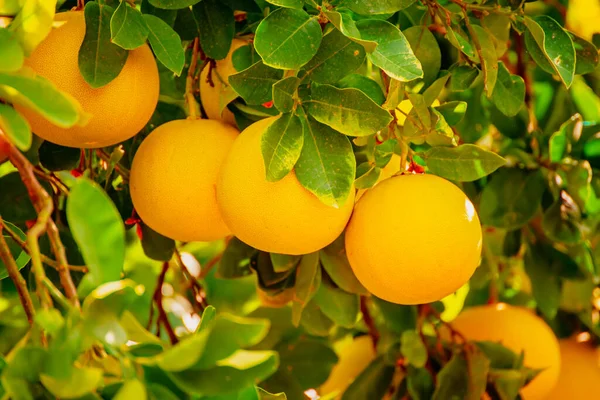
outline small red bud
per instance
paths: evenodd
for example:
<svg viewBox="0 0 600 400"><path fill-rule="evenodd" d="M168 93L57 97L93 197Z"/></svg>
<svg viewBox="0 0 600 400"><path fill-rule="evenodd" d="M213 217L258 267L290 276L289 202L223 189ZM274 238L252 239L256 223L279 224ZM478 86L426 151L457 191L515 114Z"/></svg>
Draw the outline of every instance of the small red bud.
<svg viewBox="0 0 600 400"><path fill-rule="evenodd" d="M273 107L273 102L272 100L267 102L266 102L262 104L263 106L264 107L269 109Z"/></svg>

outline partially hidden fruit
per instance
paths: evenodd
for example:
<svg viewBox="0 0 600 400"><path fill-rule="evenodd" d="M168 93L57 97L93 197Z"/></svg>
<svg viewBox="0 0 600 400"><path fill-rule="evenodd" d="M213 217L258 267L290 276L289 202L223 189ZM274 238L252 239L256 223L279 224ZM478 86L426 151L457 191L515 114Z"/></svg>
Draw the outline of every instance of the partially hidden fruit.
<svg viewBox="0 0 600 400"><path fill-rule="evenodd" d="M211 70L211 76L212 86L208 79L208 73L210 69L208 66L202 70L200 78L200 94L202 105L209 119L216 119L235 126L235 119L233 113L226 107L221 108L222 97L226 97L226 92L229 87L228 79L230 75L237 73L233 65L232 56L233 52L248 43L239 39L233 39L229 53L225 59L216 61L215 67Z"/></svg>
<svg viewBox="0 0 600 400"><path fill-rule="evenodd" d="M553 400L576 399L588 400L599 398L598 385L600 381L600 359L598 351L594 346L587 342L578 342L575 338L560 340L561 368L558 382L546 400Z"/></svg>
<svg viewBox="0 0 600 400"><path fill-rule="evenodd" d="M131 51L121 72L115 79L105 86L95 89L91 88L83 79L78 66L78 53L85 34L85 24L83 11L71 11L57 14L54 21L64 22L60 27L53 29L44 41L40 44L26 61L26 65L30 67L38 74L48 79L61 90L71 95L79 101L84 111L91 117L85 126L76 126L66 129L54 125L30 109L18 105L14 105L28 120L34 133L46 140L63 146L87 148L95 148L109 146L123 141L138 133L150 119L157 104L159 92L159 80L158 71L154 57L149 47L145 45Z"/></svg>
<svg viewBox="0 0 600 400"><path fill-rule="evenodd" d="M165 123L154 130L142 143L135 155L131 170L130 187L132 200L137 213L148 226L165 236L182 241L208 241L222 238L229 234L229 230L220 215L216 201L215 187L219 169L238 134L236 129L219 121L207 120L176 120Z"/></svg>
<svg viewBox="0 0 600 400"><path fill-rule="evenodd" d="M403 126L405 122L407 117L406 117L410 112L412 110L413 106L410 100L406 99L400 102L395 111L395 114L398 125ZM440 105L439 99L435 99L431 105L433 108Z"/></svg>
<svg viewBox="0 0 600 400"><path fill-rule="evenodd" d="M600 33L600 28L597 22L600 18L600 2L597 0L570 0L568 6L566 20L568 29L587 40L591 40L595 33Z"/></svg>
<svg viewBox="0 0 600 400"><path fill-rule="evenodd" d="M376 355L371 337L369 336L360 336L344 346L338 354L339 358L338 362L332 370L326 382L322 385L318 391L321 397L332 395L339 397L362 371L375 359Z"/></svg>
<svg viewBox="0 0 600 400"><path fill-rule="evenodd" d="M366 192L357 203L346 231L345 242L349 262L357 278L371 293L385 300L400 304L419 304L437 301L454 292L467 282L480 262L482 235L480 223L474 205L459 188L442 178L432 175L400 175L385 180Z"/></svg>
<svg viewBox="0 0 600 400"><path fill-rule="evenodd" d="M546 399L556 385L561 367L561 358L558 340L550 328L542 319L526 308L514 307L501 303L495 305L479 306L466 309L452 322L452 326L469 340L499 342L517 354L524 352L524 365L529 368L540 369L545 369L519 392L524 400L539 400Z"/></svg>
<svg viewBox="0 0 600 400"><path fill-rule="evenodd" d="M217 186L217 199L223 218L234 235L244 242L260 250L275 253L295 255L306 254L319 250L334 241L342 232L350 216L354 202L354 191L352 191L345 203L337 209L326 205L300 184L293 170L281 180L274 182L267 182L261 147L261 136L276 118L267 118L259 121L251 125L242 132L235 142L221 170Z"/></svg>

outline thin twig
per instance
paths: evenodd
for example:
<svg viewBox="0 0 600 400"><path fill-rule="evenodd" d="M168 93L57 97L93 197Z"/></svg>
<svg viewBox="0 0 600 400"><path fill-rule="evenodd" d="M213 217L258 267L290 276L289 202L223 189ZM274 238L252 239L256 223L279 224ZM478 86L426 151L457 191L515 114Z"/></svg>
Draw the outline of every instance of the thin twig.
<svg viewBox="0 0 600 400"><path fill-rule="evenodd" d="M164 262L162 268L161 272L157 280L157 286L155 290L153 295L153 299L156 304L158 309L157 330L157 334L158 336L160 331L159 328L162 323L165 328L172 344L178 343L178 339L168 319L168 317L164 309L162 302L162 289L169 266L169 262Z"/></svg>
<svg viewBox="0 0 600 400"><path fill-rule="evenodd" d="M47 173L39 167L34 167L34 173L41 178L51 183L61 192L66 195L69 195L69 190L65 183L60 180L57 176L52 173Z"/></svg>
<svg viewBox="0 0 600 400"><path fill-rule="evenodd" d="M190 119L199 119L199 106L195 98L195 87L197 62L198 58L199 50L199 41L196 37L193 42L193 46L191 62L188 71L188 75L186 79L186 87L185 96L188 107Z"/></svg>
<svg viewBox="0 0 600 400"><path fill-rule="evenodd" d="M69 301L77 308L80 308L79 298L78 300L77 290L71 276L65 249L61 241L58 229L55 223L52 219L49 219L47 225L47 232L50 242L52 250L58 264L58 272L61 284Z"/></svg>
<svg viewBox="0 0 600 400"><path fill-rule="evenodd" d="M125 183L129 182L130 175L130 171L126 168L121 165L120 162L117 162L114 167L114 169L122 178ZM105 150L101 149L97 149L96 152L97 156L107 163L110 162L110 156Z"/></svg>
<svg viewBox="0 0 600 400"><path fill-rule="evenodd" d="M370 337L371 337L375 351L377 350L377 346L380 336L378 332L373 319L368 308L368 303L367 305L368 299L364 296L360 296L360 308L364 321L368 328Z"/></svg>
<svg viewBox="0 0 600 400"><path fill-rule="evenodd" d="M32 300L27 289L27 283L20 273L16 262L11 253L7 243L2 233L2 224L0 224L0 256L11 279L15 285L22 305L30 325L33 325L35 310L33 306ZM0 216L0 222L2 221Z"/></svg>

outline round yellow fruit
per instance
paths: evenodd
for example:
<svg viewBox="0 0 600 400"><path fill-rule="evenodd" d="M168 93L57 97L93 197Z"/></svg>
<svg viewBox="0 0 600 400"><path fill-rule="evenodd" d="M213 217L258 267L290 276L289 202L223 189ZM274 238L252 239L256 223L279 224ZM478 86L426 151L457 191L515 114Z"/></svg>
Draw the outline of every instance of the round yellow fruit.
<svg viewBox="0 0 600 400"><path fill-rule="evenodd" d="M376 355L371 337L369 336L360 336L345 346L340 350L338 363L333 368L326 382L320 388L318 392L320 396L333 395L341 395L360 373L375 359Z"/></svg>
<svg viewBox="0 0 600 400"><path fill-rule="evenodd" d="M524 400L539 400L546 399L553 389L557 381L561 367L561 358L558 340L551 329L542 319L526 308L515 307L500 303L501 304L474 307L465 310L452 322L452 326L469 340L500 342L517 354L524 352L524 366L531 368L546 368L535 379L522 389L520 393Z"/></svg>
<svg viewBox="0 0 600 400"><path fill-rule="evenodd" d="M151 228L165 236L182 241L209 241L222 238L229 234L229 230L220 215L216 201L215 188L219 169L239 133L236 129L219 121L207 120L188 120L171 121L156 128L142 143L135 155L131 170L130 187L133 204L139 216Z"/></svg>
<svg viewBox="0 0 600 400"><path fill-rule="evenodd" d="M600 33L600 28L598 25L598 20L600 20L600 2L597 0L570 0L568 5L567 12L566 21L568 29L585 39L591 41L594 34L596 33Z"/></svg>
<svg viewBox="0 0 600 400"><path fill-rule="evenodd" d="M387 179L365 193L356 205L346 231L345 242L349 262L359 281L373 294L385 300L400 304L422 304L439 300L454 292L467 282L480 262L482 235L480 223L473 204L459 188L442 178L432 175L414 175L406 174Z"/></svg>
<svg viewBox="0 0 600 400"><path fill-rule="evenodd" d="M57 14L54 21L65 22L61 26L52 30L48 36L36 49L26 61L26 65L30 67L38 74L48 79L60 89L74 97L91 117L85 126L75 126L67 129L59 127L49 122L38 114L24 107L15 106L28 120L34 133L46 140L63 146L87 148L95 148L109 146L123 141L135 135L146 125L153 113L158 100L159 90L159 80L158 71L154 57L149 47L145 45L131 51L121 72L114 80L101 88L93 89L84 80L78 68L78 53L85 34L84 13L72 11Z"/></svg>
<svg viewBox="0 0 600 400"><path fill-rule="evenodd" d="M599 398L598 385L600 381L600 358L598 352L594 346L587 342L580 343L575 338L560 340L561 368L558 382L546 400L553 400L576 399L589 400Z"/></svg>
<svg viewBox="0 0 600 400"><path fill-rule="evenodd" d="M410 112L412 110L413 106L410 100L406 99L400 102L395 111L395 114L398 125L403 126L405 122L407 117L406 117ZM435 99L431 106L435 107L440 105L439 99Z"/></svg>
<svg viewBox="0 0 600 400"><path fill-rule="evenodd" d="M210 68L207 66L202 70L200 78L200 94L202 105L209 119L216 119L235 126L235 119L233 113L225 107L222 112L220 102L226 91L229 86L228 79L230 75L237 73L233 65L232 58L233 51L249 43L239 39L233 39L228 55L225 59L216 61L216 66L212 70L211 75L213 86L208 81L208 72Z"/></svg>
<svg viewBox="0 0 600 400"><path fill-rule="evenodd" d="M350 216L354 202L354 191L352 191L345 203L337 209L326 205L301 185L293 171L277 182L268 182L261 150L261 136L276 118L268 118L256 122L243 131L235 142L222 167L217 186L217 199L223 218L235 236L247 244L260 250L275 253L295 255L306 254L319 250L332 242L341 234Z"/></svg>

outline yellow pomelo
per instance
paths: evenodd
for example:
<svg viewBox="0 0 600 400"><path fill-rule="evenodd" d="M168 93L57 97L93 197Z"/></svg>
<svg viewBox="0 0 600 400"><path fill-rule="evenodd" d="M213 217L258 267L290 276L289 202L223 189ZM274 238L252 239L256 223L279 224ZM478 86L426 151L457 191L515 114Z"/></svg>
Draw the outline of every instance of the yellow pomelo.
<svg viewBox="0 0 600 400"><path fill-rule="evenodd" d="M596 33L600 33L600 27L598 23L600 19L600 1L596 0L569 0L569 4L567 10L567 15L566 20L568 29L587 40L591 40L593 35Z"/></svg>
<svg viewBox="0 0 600 400"><path fill-rule="evenodd" d="M480 223L473 204L459 188L442 178L432 175L408 175L396 176L383 181L363 195L356 205L345 235L346 250L350 264L359 281L373 294L385 300L400 304L419 304L437 301L454 292L467 282L480 262L482 236Z"/></svg>
<svg viewBox="0 0 600 400"><path fill-rule="evenodd" d="M354 202L354 191L352 191L345 203L338 209L326 205L301 185L293 171L277 182L268 182L261 150L261 136L276 118L267 118L253 124L243 131L235 142L221 170L217 186L217 199L223 218L235 236L246 243L260 250L276 253L295 255L311 253L328 245L341 234L350 216Z"/></svg>
<svg viewBox="0 0 600 400"><path fill-rule="evenodd" d="M322 385L318 391L320 396L333 395L341 395L360 373L375 359L376 355L371 338L370 336L360 336L343 347L338 354L339 360L332 370L326 382Z"/></svg>
<svg viewBox="0 0 600 400"><path fill-rule="evenodd" d="M574 399L588 400L597 399L600 395L598 387L600 380L600 358L598 352L590 343L586 342L581 343L573 338L560 341L561 368L558 382L546 400L557 400Z"/></svg>
<svg viewBox="0 0 600 400"><path fill-rule="evenodd" d="M395 111L395 115L397 120L398 125L404 125L406 119L406 115L409 114L413 107L411 100L405 99L400 102ZM439 99L435 99L432 104L433 108L440 105Z"/></svg>
<svg viewBox="0 0 600 400"><path fill-rule="evenodd" d="M212 69L211 76L214 87L207 81L209 68L208 66L203 69L200 78L200 93L202 105L209 119L223 120L222 121L235 126L235 119L233 113L225 107L221 113L220 100L222 96L224 96L226 91L229 86L228 79L230 75L237 73L233 65L232 58L233 51L249 43L239 39L233 39L230 50L225 59L216 61L216 66Z"/></svg>
<svg viewBox="0 0 600 400"><path fill-rule="evenodd" d="M130 187L133 204L141 219L151 228L165 236L182 241L208 241L222 238L230 233L220 215L216 201L215 189L218 172L238 133L236 129L219 121L207 120L175 120L164 124L155 129L142 143L135 155L131 170Z"/></svg>
<svg viewBox="0 0 600 400"><path fill-rule="evenodd" d="M515 307L500 303L501 304L474 307L465 310L452 322L452 326L470 340L500 342L505 346L518 354L524 351L524 365L531 368L546 368L535 379L520 391L524 400L539 400L546 399L553 389L557 381L561 367L561 359L558 341L550 327L539 317L526 308Z"/></svg>
<svg viewBox="0 0 600 400"><path fill-rule="evenodd" d="M395 174L400 171L400 161L401 159L399 155L393 154L390 160L386 166L381 170L380 175L375 185L382 181L391 177ZM361 189L357 191L356 200L357 202L368 189Z"/></svg>
<svg viewBox="0 0 600 400"><path fill-rule="evenodd" d="M159 90L159 80L158 71L154 57L149 47L145 45L131 51L121 72L112 82L100 88L93 89L84 80L80 73L78 65L78 53L85 34L85 24L83 12L72 11L57 14L54 21L65 22L61 26L52 30L48 36L36 49L26 61L26 65L30 67L38 74L46 78L79 101L84 111L92 116L86 126L75 126L67 129L61 128L49 122L36 113L24 107L15 106L28 120L34 133L46 140L63 146L87 148L105 147L121 142L135 135L146 125L153 113L158 100Z"/></svg>

